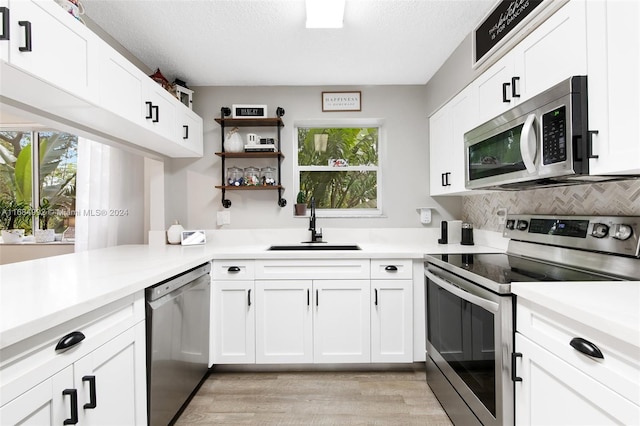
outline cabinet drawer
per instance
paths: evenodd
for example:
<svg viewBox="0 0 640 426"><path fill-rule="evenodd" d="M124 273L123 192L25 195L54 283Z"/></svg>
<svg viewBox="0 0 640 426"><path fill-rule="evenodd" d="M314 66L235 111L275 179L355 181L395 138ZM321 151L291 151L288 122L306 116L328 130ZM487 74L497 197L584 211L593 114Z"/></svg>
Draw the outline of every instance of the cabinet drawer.
<svg viewBox="0 0 640 426"><path fill-rule="evenodd" d="M250 260L214 260L212 266L212 278L215 280L254 280L255 268L254 261Z"/></svg>
<svg viewBox="0 0 640 426"><path fill-rule="evenodd" d="M640 384L637 380L640 376L640 365L638 361L638 348L627 342L614 338L607 334L544 307L525 300L519 300L517 306L517 331L563 360L636 404L640 406ZM577 337L582 338L596 345L603 354L604 359L593 358L578 351L570 345L571 340Z"/></svg>
<svg viewBox="0 0 640 426"><path fill-rule="evenodd" d="M370 269L371 279L412 279L412 262L410 259L406 260L400 259L371 259Z"/></svg>
<svg viewBox="0 0 640 426"><path fill-rule="evenodd" d="M299 260L260 260L256 261L256 268L255 275L256 279L340 279L344 280L355 279L368 279L370 276L370 259L301 259Z"/></svg>
<svg viewBox="0 0 640 426"><path fill-rule="evenodd" d="M145 316L144 295L142 291L136 294L119 300L5 348L0 351L0 406L8 402L79 359L136 324L144 320ZM63 336L76 331L81 332L86 337L81 342L65 351L56 351L55 347Z"/></svg>

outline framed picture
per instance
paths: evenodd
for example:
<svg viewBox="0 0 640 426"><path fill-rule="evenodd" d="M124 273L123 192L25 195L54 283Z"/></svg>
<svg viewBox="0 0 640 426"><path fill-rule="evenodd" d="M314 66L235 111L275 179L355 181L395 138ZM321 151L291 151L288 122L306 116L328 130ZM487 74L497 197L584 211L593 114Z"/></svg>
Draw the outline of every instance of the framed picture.
<svg viewBox="0 0 640 426"><path fill-rule="evenodd" d="M267 118L267 105L258 105L236 104L232 104L232 118Z"/></svg>
<svg viewBox="0 0 640 426"><path fill-rule="evenodd" d="M341 111L361 111L361 91L352 91L350 92L322 92L322 112Z"/></svg>

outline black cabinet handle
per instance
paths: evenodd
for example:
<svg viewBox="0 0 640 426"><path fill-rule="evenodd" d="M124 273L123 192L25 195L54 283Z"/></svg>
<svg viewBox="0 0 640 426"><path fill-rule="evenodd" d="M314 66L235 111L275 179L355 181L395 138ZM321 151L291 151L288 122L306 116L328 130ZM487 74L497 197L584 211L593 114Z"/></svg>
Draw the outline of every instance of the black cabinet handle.
<svg viewBox="0 0 640 426"><path fill-rule="evenodd" d="M385 271L390 272L397 272L398 270L398 268L394 265L388 265L385 267Z"/></svg>
<svg viewBox="0 0 640 426"><path fill-rule="evenodd" d="M249 289L248 292L248 306L251 306L251 289Z"/></svg>
<svg viewBox="0 0 640 426"><path fill-rule="evenodd" d="M519 98L520 96L520 95L517 90L516 83L517 82L519 81L520 77L519 77L515 76L517 77L512 77L511 81L512 91L512 98Z"/></svg>
<svg viewBox="0 0 640 426"><path fill-rule="evenodd" d="M451 172L447 172L443 175L445 175L445 182L444 186L451 186L451 185L449 181L449 177L451 174Z"/></svg>
<svg viewBox="0 0 640 426"><path fill-rule="evenodd" d="M594 344L582 338L576 337L571 340L570 344L573 348L582 353L591 357L600 359L604 359L603 355L599 348Z"/></svg>
<svg viewBox="0 0 640 426"><path fill-rule="evenodd" d="M29 21L18 21L19 26L21 26L25 28L25 46L23 46L19 47L19 51L24 52L31 52L32 50L32 43L31 22Z"/></svg>
<svg viewBox="0 0 640 426"><path fill-rule="evenodd" d="M505 103L510 103L510 99L507 98L507 90L510 85L510 83L503 83L502 86L502 101Z"/></svg>
<svg viewBox="0 0 640 426"><path fill-rule="evenodd" d="M10 40L10 13L9 8L5 7L0 7L0 12L3 16L2 21L2 34L0 34L0 40Z"/></svg>
<svg viewBox="0 0 640 426"><path fill-rule="evenodd" d="M377 306L378 306L378 290L376 289L374 289L374 305Z"/></svg>
<svg viewBox="0 0 640 426"><path fill-rule="evenodd" d="M511 377L512 381L517 382L521 382L523 378L516 376L516 359L518 358L522 358L522 353L512 353L512 360L511 358L512 363L511 368L512 368L511 373Z"/></svg>
<svg viewBox="0 0 640 426"><path fill-rule="evenodd" d="M320 306L319 305L319 296L318 289L316 289L316 307Z"/></svg>
<svg viewBox="0 0 640 426"><path fill-rule="evenodd" d="M311 290L307 289L307 306L310 306L310 291Z"/></svg>
<svg viewBox="0 0 640 426"><path fill-rule="evenodd" d="M76 345L85 339L85 335L81 332L77 331L74 331L62 337L57 344L55 348L56 351L66 350Z"/></svg>
<svg viewBox="0 0 640 426"><path fill-rule="evenodd" d="M70 401L71 417L63 421L63 425L74 425L78 423L78 404L77 389L64 389L62 393L64 395L70 395Z"/></svg>
<svg viewBox="0 0 640 426"><path fill-rule="evenodd" d="M241 271L241 268L237 266L231 266L228 268L228 272L231 273L237 273Z"/></svg>
<svg viewBox="0 0 640 426"><path fill-rule="evenodd" d="M89 382L90 398L89 403L85 403L83 406L84 409L94 409L97 407L96 390L96 376L83 376L82 379L83 382Z"/></svg>
<svg viewBox="0 0 640 426"><path fill-rule="evenodd" d="M159 106L155 105L153 105L152 108L155 112L155 118L151 121L155 123L159 121Z"/></svg>
<svg viewBox="0 0 640 426"><path fill-rule="evenodd" d="M442 173L441 176L441 186L446 186L445 177L446 177L446 173Z"/></svg>
<svg viewBox="0 0 640 426"><path fill-rule="evenodd" d="M145 104L147 107L147 114L145 118L147 119L151 119L153 117L152 112L153 105L152 102L148 101L146 101Z"/></svg>
<svg viewBox="0 0 640 426"><path fill-rule="evenodd" d="M593 135L596 135L600 132L597 130L592 130L588 131L589 138L587 146L587 158L594 159L600 158L599 157L599 156L593 154Z"/></svg>
<svg viewBox="0 0 640 426"><path fill-rule="evenodd" d="M184 133L183 139L185 140L189 138L189 126L187 125L183 125Z"/></svg>

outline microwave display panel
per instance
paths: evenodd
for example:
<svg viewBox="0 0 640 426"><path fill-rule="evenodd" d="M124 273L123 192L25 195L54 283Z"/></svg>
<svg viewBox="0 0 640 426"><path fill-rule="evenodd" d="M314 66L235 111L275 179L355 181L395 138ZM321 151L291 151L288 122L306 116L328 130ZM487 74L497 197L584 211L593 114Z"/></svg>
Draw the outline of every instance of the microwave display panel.
<svg viewBox="0 0 640 426"><path fill-rule="evenodd" d="M520 146L520 137L524 124L521 124L489 138L481 142L469 146L468 150L469 178L471 181L483 178L521 171L526 169L522 157Z"/></svg>
<svg viewBox="0 0 640 426"><path fill-rule="evenodd" d="M552 164L562 162L567 159L566 134L566 108L563 106L547 113L542 116L543 162L544 165Z"/></svg>

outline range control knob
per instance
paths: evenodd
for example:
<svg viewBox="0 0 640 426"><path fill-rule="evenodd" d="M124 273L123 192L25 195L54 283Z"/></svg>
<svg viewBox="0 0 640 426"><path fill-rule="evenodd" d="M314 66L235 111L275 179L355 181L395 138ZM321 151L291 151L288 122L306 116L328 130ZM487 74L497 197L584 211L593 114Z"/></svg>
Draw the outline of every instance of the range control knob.
<svg viewBox="0 0 640 426"><path fill-rule="evenodd" d="M508 219L506 222L506 228L510 230L516 229L515 228L515 220L513 219Z"/></svg>
<svg viewBox="0 0 640 426"><path fill-rule="evenodd" d="M518 220L516 225L517 229L523 231L527 229L528 227L528 221L524 220Z"/></svg>
<svg viewBox="0 0 640 426"><path fill-rule="evenodd" d="M633 232L632 228L630 225L624 224L616 224L613 226L612 237L614 238L623 241L628 239L632 236Z"/></svg>
<svg viewBox="0 0 640 426"><path fill-rule="evenodd" d="M593 229L591 235L596 238L603 238L607 236L609 231L609 226L605 224L601 223L598 223L594 224Z"/></svg>

